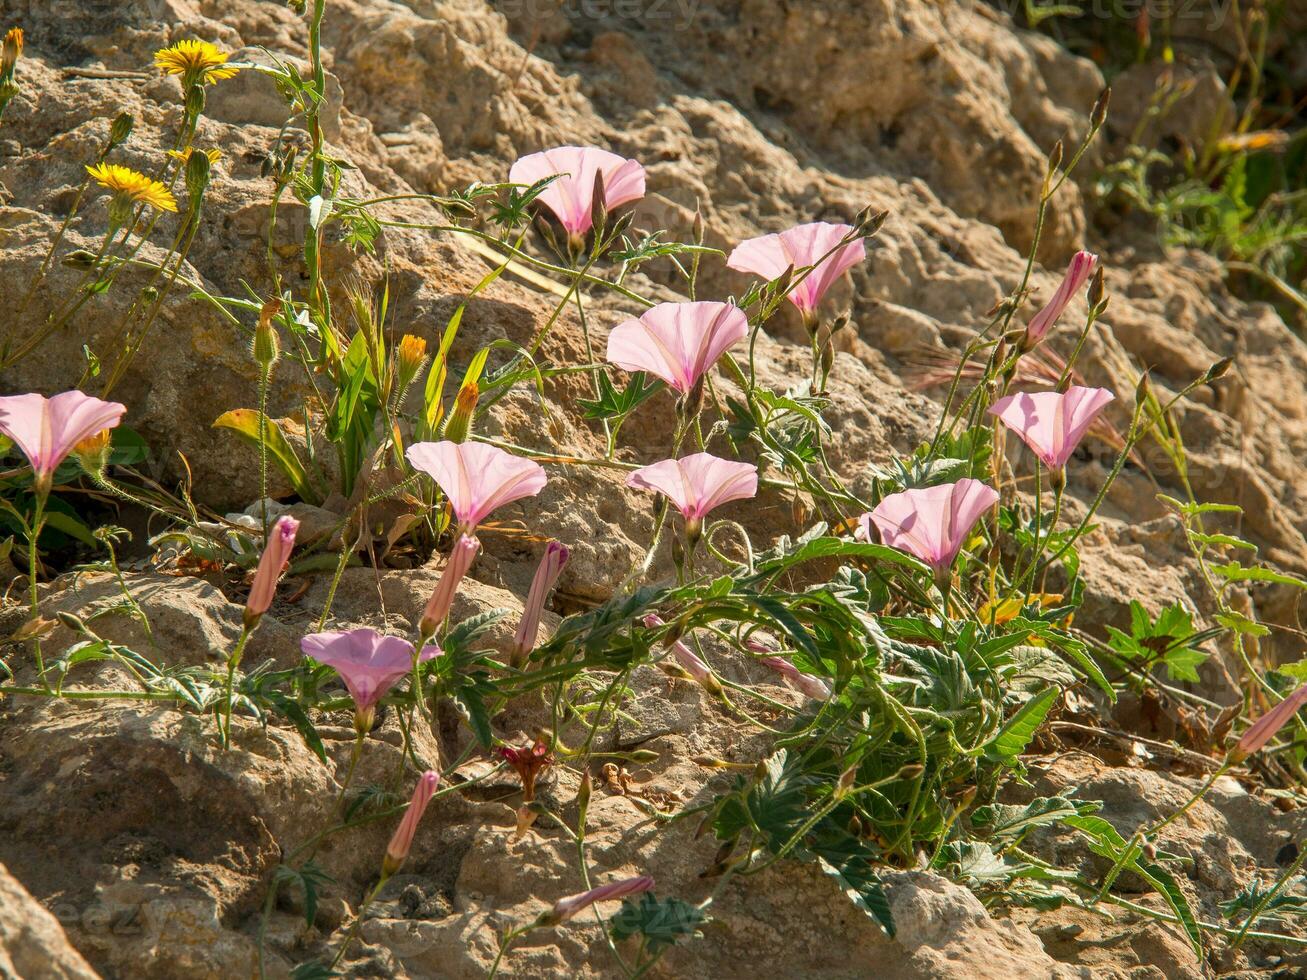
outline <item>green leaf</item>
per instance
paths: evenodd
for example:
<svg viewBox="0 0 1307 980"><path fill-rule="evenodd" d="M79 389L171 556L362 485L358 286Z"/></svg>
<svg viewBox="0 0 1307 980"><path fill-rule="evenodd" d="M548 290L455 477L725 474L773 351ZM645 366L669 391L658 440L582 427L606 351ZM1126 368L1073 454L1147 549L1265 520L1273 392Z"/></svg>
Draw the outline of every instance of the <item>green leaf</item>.
<svg viewBox="0 0 1307 980"><path fill-rule="evenodd" d="M1018 841L1029 831L1037 827L1051 825L1070 817L1091 813L1098 807L1097 803L1076 801L1063 797L1038 797L1026 805L994 804L977 807L970 816L972 827L987 831L991 839L1005 843Z"/></svg>
<svg viewBox="0 0 1307 980"><path fill-rule="evenodd" d="M656 954L684 939L698 935L698 929L709 920L707 914L696 906L675 898L659 899L647 892L634 899L628 898L610 921L610 927L613 937L619 940L638 935L643 936L649 953Z"/></svg>
<svg viewBox="0 0 1307 980"><path fill-rule="evenodd" d="M1014 760L1026 747L1046 717L1053 704L1062 693L1060 688L1050 687L1023 705L984 747L986 757L1002 760Z"/></svg>
<svg viewBox="0 0 1307 980"><path fill-rule="evenodd" d="M1244 582L1259 582L1290 585L1302 589L1307 589L1307 580L1262 567L1246 567L1237 562L1232 562L1222 565L1211 565L1212 570L1225 579L1227 583Z"/></svg>
<svg viewBox="0 0 1307 980"><path fill-rule="evenodd" d="M887 935L892 938L895 934L895 926L888 900L880 880L865 861L854 860L839 866L819 855L817 861L819 868L836 882L846 896L861 910L880 925Z"/></svg>
<svg viewBox="0 0 1307 980"><path fill-rule="evenodd" d="M256 448L260 445L260 419L265 418L264 430L269 457L276 462L290 481L295 492L302 500L311 503L321 503L321 497L313 490L307 473L294 450L286 439L280 427L275 421L262 416L256 409L236 409L224 413L215 420L213 426L229 429Z"/></svg>
<svg viewBox="0 0 1307 980"><path fill-rule="evenodd" d="M659 380L648 381L644 372L633 372L626 388L619 393L605 371L598 372L598 398L594 400L580 399L578 403L582 409L584 418L595 421L612 420L624 417L662 388L664 384Z"/></svg>

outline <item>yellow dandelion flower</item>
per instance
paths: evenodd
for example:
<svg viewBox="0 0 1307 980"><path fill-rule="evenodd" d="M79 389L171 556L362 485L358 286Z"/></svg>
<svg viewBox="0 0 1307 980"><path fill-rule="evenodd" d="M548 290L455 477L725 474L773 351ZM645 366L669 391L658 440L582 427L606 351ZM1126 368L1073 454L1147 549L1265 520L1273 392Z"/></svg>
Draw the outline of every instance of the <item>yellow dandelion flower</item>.
<svg viewBox="0 0 1307 980"><path fill-rule="evenodd" d="M184 164L188 162L192 153L192 147L186 147L183 151L172 150L168 150L167 155L179 161ZM218 160L222 157L222 151L218 148L210 148L203 151L209 159L211 165L216 164Z"/></svg>
<svg viewBox="0 0 1307 980"><path fill-rule="evenodd" d="M155 66L166 74L183 76L183 81L187 86L201 82L210 85L238 74L239 68L227 64L229 54L210 42L195 40L184 40L155 52Z"/></svg>
<svg viewBox="0 0 1307 980"><path fill-rule="evenodd" d="M174 212L178 210L175 198L163 184L129 168L120 165L103 163L87 167L88 172L95 181L113 193L115 198L135 203L143 203L160 210Z"/></svg>

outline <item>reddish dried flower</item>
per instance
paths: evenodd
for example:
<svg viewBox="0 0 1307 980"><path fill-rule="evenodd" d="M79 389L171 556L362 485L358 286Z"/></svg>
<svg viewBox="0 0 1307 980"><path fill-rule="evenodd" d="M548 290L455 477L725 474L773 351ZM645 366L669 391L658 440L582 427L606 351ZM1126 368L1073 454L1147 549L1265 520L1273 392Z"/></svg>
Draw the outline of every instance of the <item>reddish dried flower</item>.
<svg viewBox="0 0 1307 980"><path fill-rule="evenodd" d="M528 802L534 799L536 781L539 775L553 763L553 758L549 751L548 742L541 736L537 736L533 744L523 748L508 746L501 747L499 751L502 758L510 764L518 773L523 783L523 799Z"/></svg>

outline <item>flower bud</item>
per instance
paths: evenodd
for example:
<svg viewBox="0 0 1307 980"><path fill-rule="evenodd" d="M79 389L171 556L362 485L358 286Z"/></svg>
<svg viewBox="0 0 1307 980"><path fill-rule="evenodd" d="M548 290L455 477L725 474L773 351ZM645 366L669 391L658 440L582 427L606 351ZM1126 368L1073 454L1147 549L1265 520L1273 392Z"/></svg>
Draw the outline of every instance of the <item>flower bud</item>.
<svg viewBox="0 0 1307 980"><path fill-rule="evenodd" d="M134 118L129 112L121 112L114 120L110 128L109 141L109 148L112 149L124 143L130 136L134 126Z"/></svg>
<svg viewBox="0 0 1307 980"><path fill-rule="evenodd" d="M535 646L544 605L547 599L570 556L569 548L556 541L550 541L535 574L525 603L523 615L515 637L511 660L512 666L520 668Z"/></svg>
<svg viewBox="0 0 1307 980"><path fill-rule="evenodd" d="M582 911L597 902L623 898L653 890L654 880L648 876L641 876L618 881L558 900L551 911L541 916L540 925L557 925L569 920Z"/></svg>
<svg viewBox="0 0 1307 980"><path fill-rule="evenodd" d="M1100 94L1091 112L1090 119L1091 128L1095 130L1100 129L1107 117L1111 94L1111 87L1106 87Z"/></svg>
<svg viewBox="0 0 1307 980"><path fill-rule="evenodd" d="M270 533L258 566L244 612L245 629L253 629L263 614L269 609L274 598L277 582L289 562L299 525L299 521L289 516L282 516L276 523Z"/></svg>
<svg viewBox="0 0 1307 980"><path fill-rule="evenodd" d="M1236 744L1227 754L1227 762L1232 765L1237 765L1262 748L1284 727L1292 720L1300 708L1307 703L1307 684L1304 684L1263 715L1248 728Z"/></svg>
<svg viewBox="0 0 1307 980"><path fill-rule="evenodd" d="M422 775L415 789L409 805L390 841L382 864L382 878L388 878L399 870L409 855L418 825L439 783L439 774L430 770Z"/></svg>
<svg viewBox="0 0 1307 980"><path fill-rule="evenodd" d="M88 475L97 476L103 474L109 455L111 440L111 431L106 428L78 442L73 449L73 454L78 460L79 464Z"/></svg>
<svg viewBox="0 0 1307 980"><path fill-rule="evenodd" d="M185 181L191 203L192 208L196 207L209 183L212 159L207 152L190 152L187 156L185 174Z"/></svg>
<svg viewBox="0 0 1307 980"><path fill-rule="evenodd" d="M453 409L445 424L443 439L453 443L464 443L469 436L480 389L475 381L468 379L460 388L456 396Z"/></svg>
<svg viewBox="0 0 1307 980"><path fill-rule="evenodd" d="M460 584L480 549L479 540L463 534L455 544L438 581L425 607L419 623L419 630L424 640L436 634L447 617Z"/></svg>
<svg viewBox="0 0 1307 980"><path fill-rule="evenodd" d="M421 371L427 360L427 343L425 338L407 334L402 337L395 354L395 365L398 384L401 389L407 388Z"/></svg>
<svg viewBox="0 0 1307 980"><path fill-rule="evenodd" d="M22 55L24 44L24 37L22 29L18 27L13 27L7 32L0 47L0 79L7 81L11 79L17 62Z"/></svg>
<svg viewBox="0 0 1307 980"><path fill-rule="evenodd" d="M273 298L263 305L252 343L252 353L255 360L265 371L270 370L279 356L279 342L277 333L272 324L273 319L282 309L281 299ZM192 154L192 160L197 156L203 157L203 154Z"/></svg>

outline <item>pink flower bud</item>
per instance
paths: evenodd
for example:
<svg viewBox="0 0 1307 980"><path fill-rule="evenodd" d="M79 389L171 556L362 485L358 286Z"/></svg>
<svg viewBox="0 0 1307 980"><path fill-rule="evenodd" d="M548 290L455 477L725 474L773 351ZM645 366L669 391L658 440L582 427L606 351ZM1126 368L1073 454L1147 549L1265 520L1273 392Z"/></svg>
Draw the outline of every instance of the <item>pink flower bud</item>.
<svg viewBox="0 0 1307 980"><path fill-rule="evenodd" d="M455 544L438 581L424 609L419 625L422 637L430 637L434 635L448 615L461 581L473 562L480 548L479 540L463 534Z"/></svg>
<svg viewBox="0 0 1307 980"><path fill-rule="evenodd" d="M1026 349L1032 348L1042 341L1069 305L1072 298L1082 290L1092 274L1097 261L1097 256L1087 251L1079 251L1072 258L1062 282L1050 300L1029 322L1023 343Z"/></svg>
<svg viewBox="0 0 1307 980"><path fill-rule="evenodd" d="M670 642L669 647L677 663L703 687L716 695L722 691L721 685L705 662L682 641L678 639ZM647 614L644 620L645 627L655 628L665 625L664 621L655 614Z"/></svg>
<svg viewBox="0 0 1307 980"><path fill-rule="evenodd" d="M1237 764L1262 748L1284 727L1293 719L1297 712L1307 701L1307 684L1304 684L1251 725L1228 754L1228 759L1231 764Z"/></svg>
<svg viewBox="0 0 1307 980"><path fill-rule="evenodd" d="M762 658L760 662L779 673L792 688L816 700L827 700L831 692L828 686L818 678L801 671L785 658L771 656Z"/></svg>
<svg viewBox="0 0 1307 980"><path fill-rule="evenodd" d="M244 621L247 628L253 628L260 618L270 607L275 595L276 585L290 558L300 522L290 516L283 516L276 522L269 535L255 575L244 613Z"/></svg>
<svg viewBox="0 0 1307 980"><path fill-rule="evenodd" d="M557 901L550 913L546 913L547 924L559 924L567 921L588 907L599 902L624 898L629 896L651 891L655 885L651 876L640 876L613 882L582 893L566 897Z"/></svg>
<svg viewBox="0 0 1307 980"><path fill-rule="evenodd" d="M570 555L569 548L556 541L550 541L533 579L526 601L522 617L515 639L512 654L512 664L519 667L535 647L541 616L545 603Z"/></svg>
<svg viewBox="0 0 1307 980"><path fill-rule="evenodd" d="M399 870L407 858L419 823L439 783L439 774L434 771L428 771L423 774L415 788L410 804L389 843L383 863L382 874L383 878L389 877Z"/></svg>

